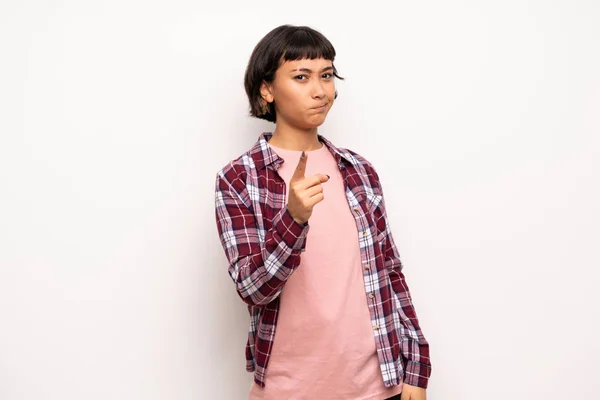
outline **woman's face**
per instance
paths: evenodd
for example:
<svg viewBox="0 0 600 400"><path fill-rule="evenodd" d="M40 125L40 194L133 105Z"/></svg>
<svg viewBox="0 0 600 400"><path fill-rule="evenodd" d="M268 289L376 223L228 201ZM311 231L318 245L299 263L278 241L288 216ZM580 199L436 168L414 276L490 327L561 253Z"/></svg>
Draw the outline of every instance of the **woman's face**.
<svg viewBox="0 0 600 400"><path fill-rule="evenodd" d="M303 129L315 128L323 123L334 101L335 89L332 61L321 58L312 60L308 59L284 62L276 72L274 80L271 84L264 83L261 87L261 93L264 99L269 102L275 102L275 106L277 123L283 123Z"/></svg>

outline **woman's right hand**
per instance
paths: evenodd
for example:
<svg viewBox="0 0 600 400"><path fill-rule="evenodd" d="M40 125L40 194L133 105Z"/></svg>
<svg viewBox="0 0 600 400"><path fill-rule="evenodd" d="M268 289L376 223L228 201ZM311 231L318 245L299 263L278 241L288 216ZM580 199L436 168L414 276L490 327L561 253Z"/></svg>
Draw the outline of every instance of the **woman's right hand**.
<svg viewBox="0 0 600 400"><path fill-rule="evenodd" d="M289 184L289 194L287 207L294 220L300 224L305 224L309 219L312 213L313 207L318 203L324 199L323 188L321 184L329 180L329 176L324 174L317 174L310 177L305 177L305 171L308 155L303 151L300 159Z"/></svg>

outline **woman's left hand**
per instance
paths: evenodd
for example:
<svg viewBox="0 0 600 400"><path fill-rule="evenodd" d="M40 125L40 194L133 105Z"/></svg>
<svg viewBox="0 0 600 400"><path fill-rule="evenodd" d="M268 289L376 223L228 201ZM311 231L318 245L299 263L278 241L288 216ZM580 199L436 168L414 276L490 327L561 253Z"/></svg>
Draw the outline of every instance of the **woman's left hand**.
<svg viewBox="0 0 600 400"><path fill-rule="evenodd" d="M426 400L426 389L414 386L409 385L403 382L403 384L401 395L401 400Z"/></svg>

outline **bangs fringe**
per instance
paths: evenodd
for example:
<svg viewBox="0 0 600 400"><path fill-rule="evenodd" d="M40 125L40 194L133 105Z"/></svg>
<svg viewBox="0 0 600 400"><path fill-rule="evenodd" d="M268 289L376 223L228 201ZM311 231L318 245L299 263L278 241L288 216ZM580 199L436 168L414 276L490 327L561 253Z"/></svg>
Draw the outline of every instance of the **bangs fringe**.
<svg viewBox="0 0 600 400"><path fill-rule="evenodd" d="M282 58L285 61L293 61L303 59L312 59L323 58L329 60L333 60L335 57L335 50L329 41L324 41L322 35L321 37L313 34L309 31L304 29L298 29L291 34L287 41L287 47L284 52Z"/></svg>

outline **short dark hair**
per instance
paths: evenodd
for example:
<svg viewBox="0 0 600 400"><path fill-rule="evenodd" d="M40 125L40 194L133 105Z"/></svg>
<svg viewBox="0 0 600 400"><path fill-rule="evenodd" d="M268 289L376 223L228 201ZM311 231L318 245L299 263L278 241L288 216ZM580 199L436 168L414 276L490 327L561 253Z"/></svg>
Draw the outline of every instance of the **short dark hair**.
<svg viewBox="0 0 600 400"><path fill-rule="evenodd" d="M274 81L276 69L286 61L323 58L332 61L333 75L339 79L345 79L337 74L337 70L333 62L335 58L336 52L330 41L321 33L307 26L295 26L287 24L273 29L258 42L251 55L245 73L244 85L250 104L250 115L262 119L272 122L276 122L274 102L268 103L268 112L264 113L261 104L262 99L260 89L263 80L269 83ZM337 90L334 97L337 98Z"/></svg>

